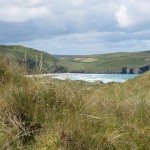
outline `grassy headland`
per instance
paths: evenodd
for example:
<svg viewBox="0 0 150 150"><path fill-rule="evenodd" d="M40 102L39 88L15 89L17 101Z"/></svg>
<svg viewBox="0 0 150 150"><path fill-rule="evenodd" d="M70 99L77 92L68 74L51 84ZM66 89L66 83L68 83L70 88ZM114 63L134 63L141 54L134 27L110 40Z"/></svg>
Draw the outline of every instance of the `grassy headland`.
<svg viewBox="0 0 150 150"><path fill-rule="evenodd" d="M98 83L77 82L68 80L64 81L56 80L49 78L30 78L24 77L25 73L18 64L15 63L14 60L1 58L0 61L0 150L11 149L33 149L69 150L116 150L120 149L124 150L131 149L147 150L150 149L150 84L150 74L149 72L132 80L127 81L124 83L114 83L104 84Z"/></svg>
<svg viewBox="0 0 150 150"><path fill-rule="evenodd" d="M134 70L131 70L131 73L139 73L137 72L141 70L141 71L145 72L144 67L144 66L148 66L150 63L150 51L147 51L143 52L130 52L106 54L89 55L81 56L56 56L59 58L63 60L64 62L64 66L68 67L68 69L70 72L74 72L97 73L121 73L123 67L126 67L127 71L128 74L128 72L130 73L130 69L132 69Z"/></svg>
<svg viewBox="0 0 150 150"><path fill-rule="evenodd" d="M36 50L31 48L23 47L25 46L15 45L0 45L0 55L3 55L7 57L12 57L19 58L21 64L23 64L27 65L29 73L39 73L39 72L43 73L54 72L58 62L60 61L59 59L45 52Z"/></svg>

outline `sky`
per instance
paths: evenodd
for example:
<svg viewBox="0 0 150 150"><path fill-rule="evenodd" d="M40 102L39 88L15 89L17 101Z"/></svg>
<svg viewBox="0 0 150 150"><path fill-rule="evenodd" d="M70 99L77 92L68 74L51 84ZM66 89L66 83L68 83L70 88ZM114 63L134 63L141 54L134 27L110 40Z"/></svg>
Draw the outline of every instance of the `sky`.
<svg viewBox="0 0 150 150"><path fill-rule="evenodd" d="M150 50L150 0L4 0L0 0L0 44L5 44L22 45L36 49L45 51L51 54L77 55L92 54L110 53L119 52L130 52L139 51Z"/></svg>

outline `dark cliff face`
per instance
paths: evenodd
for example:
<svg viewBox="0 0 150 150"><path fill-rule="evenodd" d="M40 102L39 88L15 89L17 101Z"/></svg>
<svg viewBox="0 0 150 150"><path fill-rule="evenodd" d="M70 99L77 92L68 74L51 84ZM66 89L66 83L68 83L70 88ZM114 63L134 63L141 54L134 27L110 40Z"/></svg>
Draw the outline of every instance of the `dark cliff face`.
<svg viewBox="0 0 150 150"><path fill-rule="evenodd" d="M55 70L52 72L57 73L66 73L67 72L67 68L62 66L56 66L52 69Z"/></svg>
<svg viewBox="0 0 150 150"><path fill-rule="evenodd" d="M143 67L138 68L143 72L145 72L150 70L150 65L147 65Z"/></svg>
<svg viewBox="0 0 150 150"><path fill-rule="evenodd" d="M121 73L123 74L127 74L127 67L122 67L122 69Z"/></svg>
<svg viewBox="0 0 150 150"><path fill-rule="evenodd" d="M148 65L138 68L134 68L122 67L121 74L141 74L145 72L150 70L150 65Z"/></svg>
<svg viewBox="0 0 150 150"><path fill-rule="evenodd" d="M121 74L141 74L143 72L138 68L133 68L123 67L121 71Z"/></svg>

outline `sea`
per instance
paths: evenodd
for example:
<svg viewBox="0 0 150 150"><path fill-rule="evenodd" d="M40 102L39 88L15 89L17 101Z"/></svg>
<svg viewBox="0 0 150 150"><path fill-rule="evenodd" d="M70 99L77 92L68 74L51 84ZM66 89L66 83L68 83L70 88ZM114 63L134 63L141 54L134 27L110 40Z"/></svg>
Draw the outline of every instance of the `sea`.
<svg viewBox="0 0 150 150"><path fill-rule="evenodd" d="M53 75L53 78L64 80L66 79L75 80L80 80L89 82L102 81L103 83L116 82L124 82L130 79L136 78L136 77L140 75L136 74L89 74L73 73L59 73L61 74L57 74Z"/></svg>

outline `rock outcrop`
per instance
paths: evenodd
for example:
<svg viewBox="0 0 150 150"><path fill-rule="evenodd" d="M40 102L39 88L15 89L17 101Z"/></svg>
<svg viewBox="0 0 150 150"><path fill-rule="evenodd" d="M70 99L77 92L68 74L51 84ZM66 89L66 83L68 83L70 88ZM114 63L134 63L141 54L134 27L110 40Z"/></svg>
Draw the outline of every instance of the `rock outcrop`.
<svg viewBox="0 0 150 150"><path fill-rule="evenodd" d="M145 72L150 70L150 65L147 65L142 67L136 68L122 67L122 69L120 73L123 74L141 74Z"/></svg>

